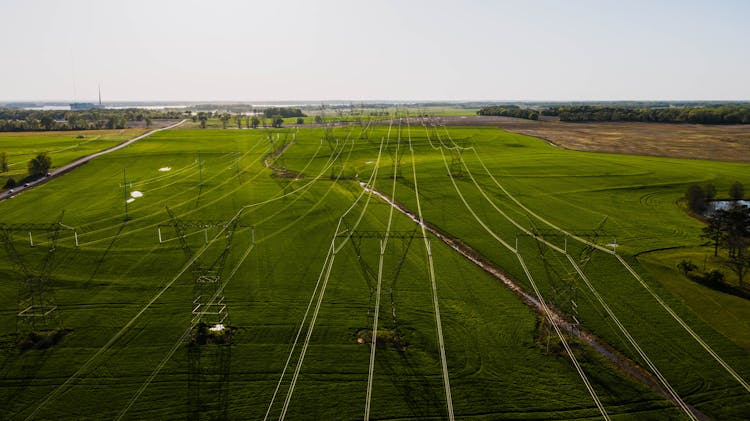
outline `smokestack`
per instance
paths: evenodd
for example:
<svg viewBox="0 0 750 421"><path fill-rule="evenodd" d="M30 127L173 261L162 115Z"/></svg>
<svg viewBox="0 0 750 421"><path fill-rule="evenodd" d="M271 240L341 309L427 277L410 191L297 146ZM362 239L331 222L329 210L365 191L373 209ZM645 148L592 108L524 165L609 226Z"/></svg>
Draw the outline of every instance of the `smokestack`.
<svg viewBox="0 0 750 421"><path fill-rule="evenodd" d="M102 103L101 98L101 87L99 83L98 87L99 95L99 105L101 108Z"/></svg>

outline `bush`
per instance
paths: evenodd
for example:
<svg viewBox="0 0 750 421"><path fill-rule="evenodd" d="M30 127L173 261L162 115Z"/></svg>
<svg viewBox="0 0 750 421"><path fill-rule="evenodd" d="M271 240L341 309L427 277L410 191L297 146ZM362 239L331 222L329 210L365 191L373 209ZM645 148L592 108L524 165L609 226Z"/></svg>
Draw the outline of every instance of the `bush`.
<svg viewBox="0 0 750 421"><path fill-rule="evenodd" d="M708 284L715 285L719 285L723 284L724 280L724 275L721 271L717 270L713 270L704 274L704 279Z"/></svg>
<svg viewBox="0 0 750 421"><path fill-rule="evenodd" d="M4 189L10 189L16 187L17 184L15 180L11 177L9 178L8 178L4 186Z"/></svg>
<svg viewBox="0 0 750 421"><path fill-rule="evenodd" d="M689 273L698 269L698 266L693 263L692 261L688 260L683 260L679 262L677 266L683 274L687 276Z"/></svg>

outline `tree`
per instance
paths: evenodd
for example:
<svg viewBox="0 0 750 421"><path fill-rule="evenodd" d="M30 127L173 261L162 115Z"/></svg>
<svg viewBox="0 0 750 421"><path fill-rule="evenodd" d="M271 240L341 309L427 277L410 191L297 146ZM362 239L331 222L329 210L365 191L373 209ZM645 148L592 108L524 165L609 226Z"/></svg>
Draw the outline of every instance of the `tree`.
<svg viewBox="0 0 750 421"><path fill-rule="evenodd" d="M702 236L711 240L714 245L714 255L718 256L718 248L727 249L727 257L723 259L722 264L734 272L738 277L741 288L744 283L744 278L750 269L750 253L748 249L750 245L750 208L743 205L737 205L726 209L717 210L708 218L707 225L703 230Z"/></svg>
<svg viewBox="0 0 750 421"><path fill-rule="evenodd" d="M701 214L707 210L706 196L703 190L700 186L696 185L691 185L688 189L685 195L688 205L689 209L694 212Z"/></svg>
<svg viewBox="0 0 750 421"><path fill-rule="evenodd" d="M40 152L38 155L30 160L28 165L28 169L30 176L35 177L39 177L43 176L47 174L51 166L52 162L50 157L47 152Z"/></svg>
<svg viewBox="0 0 750 421"><path fill-rule="evenodd" d="M250 124L253 129L257 128L260 123L260 119L255 115L253 115L251 119L251 124Z"/></svg>
<svg viewBox="0 0 750 421"><path fill-rule="evenodd" d="M738 277L740 287L744 287L744 278L750 269L750 256L744 255L740 255L729 259L725 264L728 268L734 272Z"/></svg>
<svg viewBox="0 0 750 421"><path fill-rule="evenodd" d="M55 125L55 121L53 117L48 114L46 114L41 117L40 122L43 127L48 131L53 129Z"/></svg>
<svg viewBox="0 0 750 421"><path fill-rule="evenodd" d="M298 117L296 121L297 126L298 125L300 125L304 124L304 118L300 117Z"/></svg>
<svg viewBox="0 0 750 421"><path fill-rule="evenodd" d="M737 181L730 186L729 195L732 200L742 200L744 197L744 188L743 184L738 181Z"/></svg>
<svg viewBox="0 0 750 421"><path fill-rule="evenodd" d="M148 116L145 116L144 119L146 127L148 128L150 127L152 123L152 119Z"/></svg>
<svg viewBox="0 0 750 421"><path fill-rule="evenodd" d="M205 130L208 117L205 112L199 112L198 114L198 118L200 122L200 127Z"/></svg>
<svg viewBox="0 0 750 421"><path fill-rule="evenodd" d="M707 222L707 225L702 229L703 233L701 236L712 242L714 246L714 256L718 256L718 252L719 246L723 244L726 235L727 211L722 209L719 209L712 213Z"/></svg>
<svg viewBox="0 0 750 421"><path fill-rule="evenodd" d="M314 117L314 122L317 124L322 124L323 122L323 117L319 115L318 115Z"/></svg>
<svg viewBox="0 0 750 421"><path fill-rule="evenodd" d="M231 118L231 116L227 113L221 115L220 119L222 122L223 129L226 129L229 121Z"/></svg>
<svg viewBox="0 0 750 421"><path fill-rule="evenodd" d="M242 116L243 115L239 114L235 116L235 118L238 129L241 129L242 127Z"/></svg>
<svg viewBox="0 0 750 421"><path fill-rule="evenodd" d="M8 178L3 188L6 189L10 189L16 187L16 181L11 177L9 178Z"/></svg>
<svg viewBox="0 0 750 421"><path fill-rule="evenodd" d="M715 199L717 194L717 191L715 185L711 183L709 183L704 186L705 196L707 201L711 201Z"/></svg>
<svg viewBox="0 0 750 421"><path fill-rule="evenodd" d="M279 115L272 117L272 127L277 128L281 128L283 124L283 118Z"/></svg>
<svg viewBox="0 0 750 421"><path fill-rule="evenodd" d="M750 255L748 252L748 246L750 243L750 209L746 206L736 206L727 210L726 232L726 237L724 240L728 250L728 260L724 263L738 276L740 286L743 286L744 276L750 268Z"/></svg>
<svg viewBox="0 0 750 421"><path fill-rule="evenodd" d="M0 173L3 173L8 171L8 165L7 156L6 152L0 152Z"/></svg>
<svg viewBox="0 0 750 421"><path fill-rule="evenodd" d="M121 129L126 127L127 121L123 115L110 115L107 119L106 127L110 129Z"/></svg>

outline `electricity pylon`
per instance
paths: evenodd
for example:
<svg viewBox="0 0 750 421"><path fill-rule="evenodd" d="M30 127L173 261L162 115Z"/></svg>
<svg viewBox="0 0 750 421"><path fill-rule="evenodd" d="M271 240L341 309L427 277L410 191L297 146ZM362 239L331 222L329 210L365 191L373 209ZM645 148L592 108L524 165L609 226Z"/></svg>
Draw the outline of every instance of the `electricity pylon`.
<svg viewBox="0 0 750 421"><path fill-rule="evenodd" d="M34 223L18 224L8 224L0 223L0 242L2 242L7 255L19 275L19 284L16 319L16 333L20 338L33 332L53 332L61 328L52 282L51 272L53 270L58 240L62 232L68 230L73 231L77 247L77 234L73 228L62 224L63 213L61 212L55 223L47 224ZM16 244L15 233L28 233L29 248L36 248L39 244L34 244L34 233L41 233L46 236L47 242L43 243L47 248L37 265L30 263L31 258L30 253L20 252Z"/></svg>
<svg viewBox="0 0 750 421"><path fill-rule="evenodd" d="M167 208L170 219L170 224L174 229L187 262L193 260L192 267L194 286L193 300L191 310L191 332L187 346L188 350L188 403L190 419L226 419L228 411L228 381L231 365L232 330L229 326L228 312L223 293L224 284L222 276L227 258L232 246L235 232L238 227L239 215L228 221L182 221L171 210ZM208 234L209 229L223 229L223 250L217 257L209 261L194 257L195 252L188 241L189 231L203 230L204 234L205 247L209 245Z"/></svg>

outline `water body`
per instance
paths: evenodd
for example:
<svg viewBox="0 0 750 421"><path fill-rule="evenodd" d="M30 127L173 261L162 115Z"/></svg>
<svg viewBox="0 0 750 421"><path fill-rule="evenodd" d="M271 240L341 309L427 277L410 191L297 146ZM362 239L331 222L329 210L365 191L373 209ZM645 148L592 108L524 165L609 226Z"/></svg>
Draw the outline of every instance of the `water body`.
<svg viewBox="0 0 750 421"><path fill-rule="evenodd" d="M710 215L717 210L725 210L736 204L742 206L742 205L750 207L750 200L741 200L737 201L729 200L718 200L709 202L709 207L705 214L706 216Z"/></svg>

